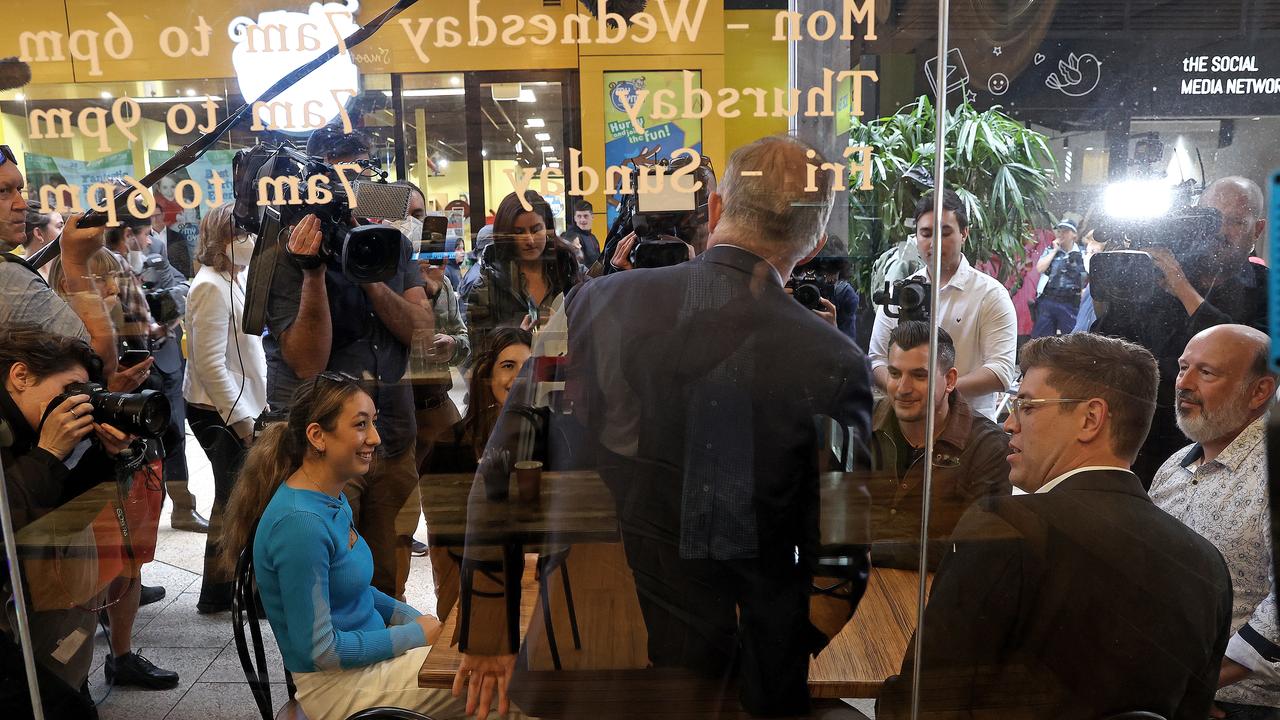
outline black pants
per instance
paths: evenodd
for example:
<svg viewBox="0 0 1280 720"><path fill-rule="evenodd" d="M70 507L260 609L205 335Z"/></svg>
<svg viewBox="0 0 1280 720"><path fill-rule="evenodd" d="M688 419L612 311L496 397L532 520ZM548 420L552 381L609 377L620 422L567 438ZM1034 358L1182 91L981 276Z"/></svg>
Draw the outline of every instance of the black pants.
<svg viewBox="0 0 1280 720"><path fill-rule="evenodd" d="M223 513L247 451L233 430L228 427L217 412L187 404L186 409L186 418L212 466L215 494L206 543L205 566L201 593L217 584L227 584L226 594L229 600L229 584L232 579L229 573L221 572L217 566L217 557L220 551L219 545L223 521Z"/></svg>
<svg viewBox="0 0 1280 720"><path fill-rule="evenodd" d="M755 716L803 715L809 713L808 671L810 654L821 647L826 638L808 621L810 577L792 562L755 559L725 561L680 559L678 544L624 530L624 541L648 635L649 658L655 667L682 667L707 676L736 680L742 707Z"/></svg>

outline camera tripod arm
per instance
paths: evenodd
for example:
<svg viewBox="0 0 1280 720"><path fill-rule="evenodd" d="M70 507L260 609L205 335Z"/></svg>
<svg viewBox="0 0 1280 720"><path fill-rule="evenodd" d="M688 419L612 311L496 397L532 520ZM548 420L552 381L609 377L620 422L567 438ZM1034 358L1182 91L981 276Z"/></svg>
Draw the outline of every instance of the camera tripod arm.
<svg viewBox="0 0 1280 720"><path fill-rule="evenodd" d="M333 58L372 37L386 22L418 2L418 0L398 0L395 4L340 42L280 79L253 102L246 102L211 130L184 147L141 179L137 184L149 189L163 177L189 166L209 150L234 126L248 115L256 102L269 102L306 76L318 69ZM28 262L35 268L41 267L60 253L60 237L33 255ZM106 212L94 210L86 214L77 226L87 228L104 226L108 220ZM117 213L129 212L128 199L135 189L127 187L117 192L112 201Z"/></svg>

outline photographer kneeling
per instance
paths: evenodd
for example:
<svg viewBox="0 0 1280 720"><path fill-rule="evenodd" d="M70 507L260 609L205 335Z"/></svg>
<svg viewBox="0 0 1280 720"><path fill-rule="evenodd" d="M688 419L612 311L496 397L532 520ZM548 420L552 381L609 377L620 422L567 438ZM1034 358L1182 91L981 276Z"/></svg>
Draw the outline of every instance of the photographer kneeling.
<svg viewBox="0 0 1280 720"><path fill-rule="evenodd" d="M4 448L0 447L15 533L37 521L98 484L115 478L115 458L128 448L132 438L113 426L96 422L88 394L65 395L69 386L99 377L102 363L85 341L51 334L30 323L0 329L0 369L5 383L0 395L0 416ZM77 608L46 610L37 608L32 617L32 641L46 714L51 717L94 717L93 707L82 694L91 661L96 613ZM29 705L13 606L9 600L0 624L0 706L21 711ZM35 578L33 566L23 562L29 586ZM79 561L96 565L96 553ZM67 583L74 586L73 571L66 571Z"/></svg>

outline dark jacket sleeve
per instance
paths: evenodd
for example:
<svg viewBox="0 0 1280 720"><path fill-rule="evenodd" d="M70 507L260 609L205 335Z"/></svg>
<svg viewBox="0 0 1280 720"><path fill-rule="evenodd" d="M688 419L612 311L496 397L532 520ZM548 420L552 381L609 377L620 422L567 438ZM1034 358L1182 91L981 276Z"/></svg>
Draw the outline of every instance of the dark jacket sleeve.
<svg viewBox="0 0 1280 720"><path fill-rule="evenodd" d="M1252 266L1252 276L1253 286L1245 288L1240 308L1232 313L1211 303L1206 299L1191 317L1188 334L1192 336L1208 328L1223 324L1241 324L1253 327L1264 332L1268 332L1268 317L1266 289L1269 271L1263 266Z"/></svg>
<svg viewBox="0 0 1280 720"><path fill-rule="evenodd" d="M112 460L95 445L85 452L74 470L69 470L63 462L38 446L15 458L6 452L4 465L5 479L15 530L20 530L43 517L98 484L114 478ZM92 520L92 516L87 516L85 524Z"/></svg>
<svg viewBox="0 0 1280 720"><path fill-rule="evenodd" d="M1018 621L1020 598L1024 572L1021 545L1005 522L976 506L963 518L957 528L954 543L942 563L933 583L921 630L924 662L921 668L921 709L944 713L950 708L970 708L980 697L999 692L992 684L997 682L1008 640ZM887 679L877 702L876 718L892 720L911 717L911 691L915 660L914 651L916 638L912 635L899 675Z"/></svg>

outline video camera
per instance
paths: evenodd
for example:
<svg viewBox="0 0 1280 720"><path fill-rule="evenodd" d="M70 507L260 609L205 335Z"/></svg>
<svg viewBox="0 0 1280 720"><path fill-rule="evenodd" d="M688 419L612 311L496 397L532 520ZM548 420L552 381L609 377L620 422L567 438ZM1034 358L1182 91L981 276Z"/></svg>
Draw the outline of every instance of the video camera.
<svg viewBox="0 0 1280 720"><path fill-rule="evenodd" d="M322 238L318 261L343 272L354 284L380 283L394 276L401 260L404 236L397 227L385 224L357 224L357 219L400 219L406 217L412 189L406 184L385 182L385 175L369 162L358 163L366 170L373 170L378 181L355 179L350 184L354 197L349 197L339 169L319 158L307 156L286 143L275 146L261 144L238 152L233 159L234 220L239 228L258 236L247 277L243 330L250 335L260 335L264 329L268 294L279 262L304 262L287 251L288 230L308 215L315 215L320 221ZM278 187L281 202L260 204L259 189ZM327 193L309 191L313 184L323 185ZM293 190L298 197L283 197ZM327 194L326 202L316 201Z"/></svg>
<svg viewBox="0 0 1280 720"><path fill-rule="evenodd" d="M931 284L923 277L915 276L892 282L886 282L884 289L873 294L873 302L885 307L885 312L888 317L904 321L918 320L928 322L930 318L931 294ZM890 307L897 307L896 312Z"/></svg>
<svg viewBox="0 0 1280 720"><path fill-rule="evenodd" d="M159 438L169 426L171 409L168 399L163 393L153 390L144 390L134 393L109 392L100 384L92 382L67 384L62 393L49 403L45 416L71 396L82 394L88 395L93 408L94 422L109 424L124 432L150 438Z"/></svg>
<svg viewBox="0 0 1280 720"><path fill-rule="evenodd" d="M1187 270L1208 263L1223 242L1221 233L1222 215L1216 208L1190 206L1173 211L1161 217L1139 219L1109 218L1093 232L1095 239L1105 243L1109 250L1095 254L1090 260L1090 282L1092 298L1104 302L1143 300L1151 295L1162 276L1147 251L1152 248L1167 248Z"/></svg>
<svg viewBox="0 0 1280 720"><path fill-rule="evenodd" d="M702 182L698 191L691 193L681 192L673 186L672 173L693 163L695 156L683 155L677 159L660 161L655 165L662 170L662 185L660 190L652 192L645 190L651 181L642 175L640 168L632 168L630 183L635 192L622 195L618 215L605 240L605 258L611 258L618 242L634 230L637 240L629 259L634 268L668 267L686 261L690 256L689 250L708 221L707 206L711 186L716 179L709 158L701 157L697 168L681 180L684 184Z"/></svg>

